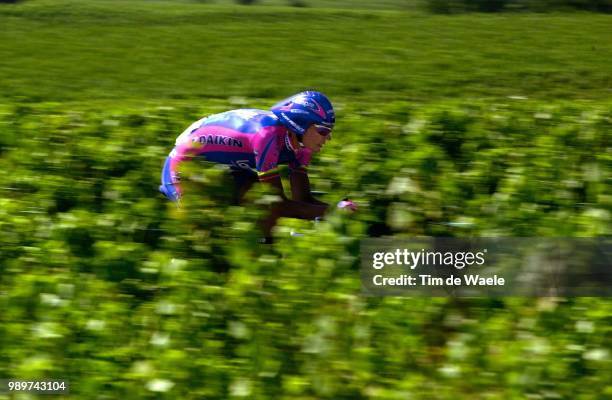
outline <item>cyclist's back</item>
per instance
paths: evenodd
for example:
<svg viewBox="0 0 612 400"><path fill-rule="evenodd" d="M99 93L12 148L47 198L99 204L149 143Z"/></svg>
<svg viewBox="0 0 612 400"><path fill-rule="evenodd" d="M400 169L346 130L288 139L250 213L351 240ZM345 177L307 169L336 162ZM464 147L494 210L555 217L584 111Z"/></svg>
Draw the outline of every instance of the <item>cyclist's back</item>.
<svg viewBox="0 0 612 400"><path fill-rule="evenodd" d="M249 170L260 174L260 181L276 174L277 165L281 163L289 163L294 167L307 164L310 159L310 152L298 149L296 144L292 145L286 128L272 112L258 109L239 109L209 116L196 121L176 139L175 146L165 162L160 189L169 199L176 200L181 196L180 179L178 170L181 163L196 157L201 157L208 161L230 165L235 169Z"/></svg>

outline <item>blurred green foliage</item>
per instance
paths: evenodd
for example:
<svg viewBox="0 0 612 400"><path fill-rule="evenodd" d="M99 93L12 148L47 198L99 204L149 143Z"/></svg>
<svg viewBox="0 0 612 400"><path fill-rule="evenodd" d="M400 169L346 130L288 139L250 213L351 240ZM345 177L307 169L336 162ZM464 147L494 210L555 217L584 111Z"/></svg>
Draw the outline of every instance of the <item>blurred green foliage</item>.
<svg viewBox="0 0 612 400"><path fill-rule="evenodd" d="M514 14L441 16L422 13L262 6L227 6L165 1L111 1L37 0L0 8L0 99L5 102L71 101L88 103L101 99L141 102L150 99L188 99L196 101L232 96L281 98L309 87L319 88L331 97L344 96L360 102L372 99L379 102L400 98L426 102L448 98L524 96L545 99L609 99L611 87L609 61L612 57L612 43L609 39L612 16L593 14Z"/></svg>
<svg viewBox="0 0 612 400"><path fill-rule="evenodd" d="M612 304L607 298L539 299L366 298L360 294L358 244L365 236L610 236L612 107L609 82L610 42L606 40L611 18L599 15L430 16L415 13L201 5L184 2L102 1L80 2L39 0L0 8L0 163L3 172L0 200L0 378L68 378L74 399L228 399L604 399L612 396L610 347ZM271 197L265 186L257 185L244 207L227 206L226 174L222 169L194 163L190 191L181 210L156 192L162 163L179 133L200 116L241 107L267 108L276 100L310 85L329 93L337 108L338 124L333 138L309 169L313 185L331 204L348 195L361 206L355 216L333 211L323 223L281 219L273 246L258 246L256 224ZM296 229L303 237L289 236Z"/></svg>
<svg viewBox="0 0 612 400"><path fill-rule="evenodd" d="M311 176L316 189L328 192L324 199L332 202L347 194L362 205L358 214L332 213L328 220L315 225L306 221L281 220L275 246L256 245L257 223L266 187L257 187L246 207L225 207L224 170L203 165L180 211L156 192L161 164L177 133L199 116L236 106L230 102L210 100L204 108L177 103L171 107L129 107L120 104L100 110L49 103L2 106L0 114L2 141L0 165L6 172L0 196L0 376L63 377L72 381L71 398L251 398L488 399L563 398L598 399L609 393L611 304L608 299L483 299L367 298L360 296L359 240L368 235L589 236L610 234L610 130L612 106L608 103L539 103L517 98L498 103L448 102L426 105L397 101L374 107L338 97L338 127L333 139L312 165ZM246 104L261 107L271 101L255 98ZM304 237L289 237L291 229L306 233ZM444 222L467 222L459 229Z"/></svg>

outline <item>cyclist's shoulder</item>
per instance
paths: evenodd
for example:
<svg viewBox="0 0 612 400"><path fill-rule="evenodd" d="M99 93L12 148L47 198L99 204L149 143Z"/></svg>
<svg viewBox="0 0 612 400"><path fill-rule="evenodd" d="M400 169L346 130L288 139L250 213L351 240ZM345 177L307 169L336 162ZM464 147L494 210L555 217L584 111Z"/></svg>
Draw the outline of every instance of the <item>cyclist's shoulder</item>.
<svg viewBox="0 0 612 400"><path fill-rule="evenodd" d="M219 126L232 129L242 133L249 133L253 134L258 133L263 130L274 130L280 128L282 125L275 115L269 111L257 109L236 109L212 115L203 120L202 127L211 126Z"/></svg>
<svg viewBox="0 0 612 400"><path fill-rule="evenodd" d="M264 120L271 124L272 121L276 121L274 114L269 111L265 110L257 109L234 109L223 112L210 115L204 118L203 121L208 124L213 123L220 121L233 121L238 120L247 122L248 121L255 121Z"/></svg>

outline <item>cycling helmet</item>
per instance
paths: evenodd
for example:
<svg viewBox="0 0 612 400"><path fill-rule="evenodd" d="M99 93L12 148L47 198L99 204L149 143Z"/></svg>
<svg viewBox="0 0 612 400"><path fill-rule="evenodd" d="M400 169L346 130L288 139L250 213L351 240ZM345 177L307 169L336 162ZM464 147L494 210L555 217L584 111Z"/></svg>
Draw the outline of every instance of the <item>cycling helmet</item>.
<svg viewBox="0 0 612 400"><path fill-rule="evenodd" d="M301 138L309 127L314 124L322 128L327 128L331 132L335 122L335 115L332 104L324 94L316 91L304 91L288 98L274 105L271 110L282 123L289 129L293 131Z"/></svg>

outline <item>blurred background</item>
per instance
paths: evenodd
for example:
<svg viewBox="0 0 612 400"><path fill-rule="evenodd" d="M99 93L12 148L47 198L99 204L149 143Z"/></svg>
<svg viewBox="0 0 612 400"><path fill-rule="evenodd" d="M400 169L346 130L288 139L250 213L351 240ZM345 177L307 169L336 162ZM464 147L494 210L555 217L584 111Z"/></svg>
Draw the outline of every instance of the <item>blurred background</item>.
<svg viewBox="0 0 612 400"><path fill-rule="evenodd" d="M361 296L359 245L367 237L453 236L457 237L610 236L612 136L612 2L608 0L381 0L151 1L139 0L0 0L0 166L4 172L0 188L0 378L52 378L69 380L73 399L581 399L612 399L611 331L612 303L608 298L377 298ZM312 185L332 204L347 195L361 206L355 215L334 212L322 223L281 219L273 246L257 246L255 225L267 197L264 187L252 192L252 207L226 207L221 171L202 167L197 192L180 211L157 192L161 166L179 133L201 116L236 108L268 108L278 100L310 87L326 93L337 108L337 126L332 140L309 168ZM0 399L36 399L35 395L0 395ZM292 238L294 229L306 235Z"/></svg>

